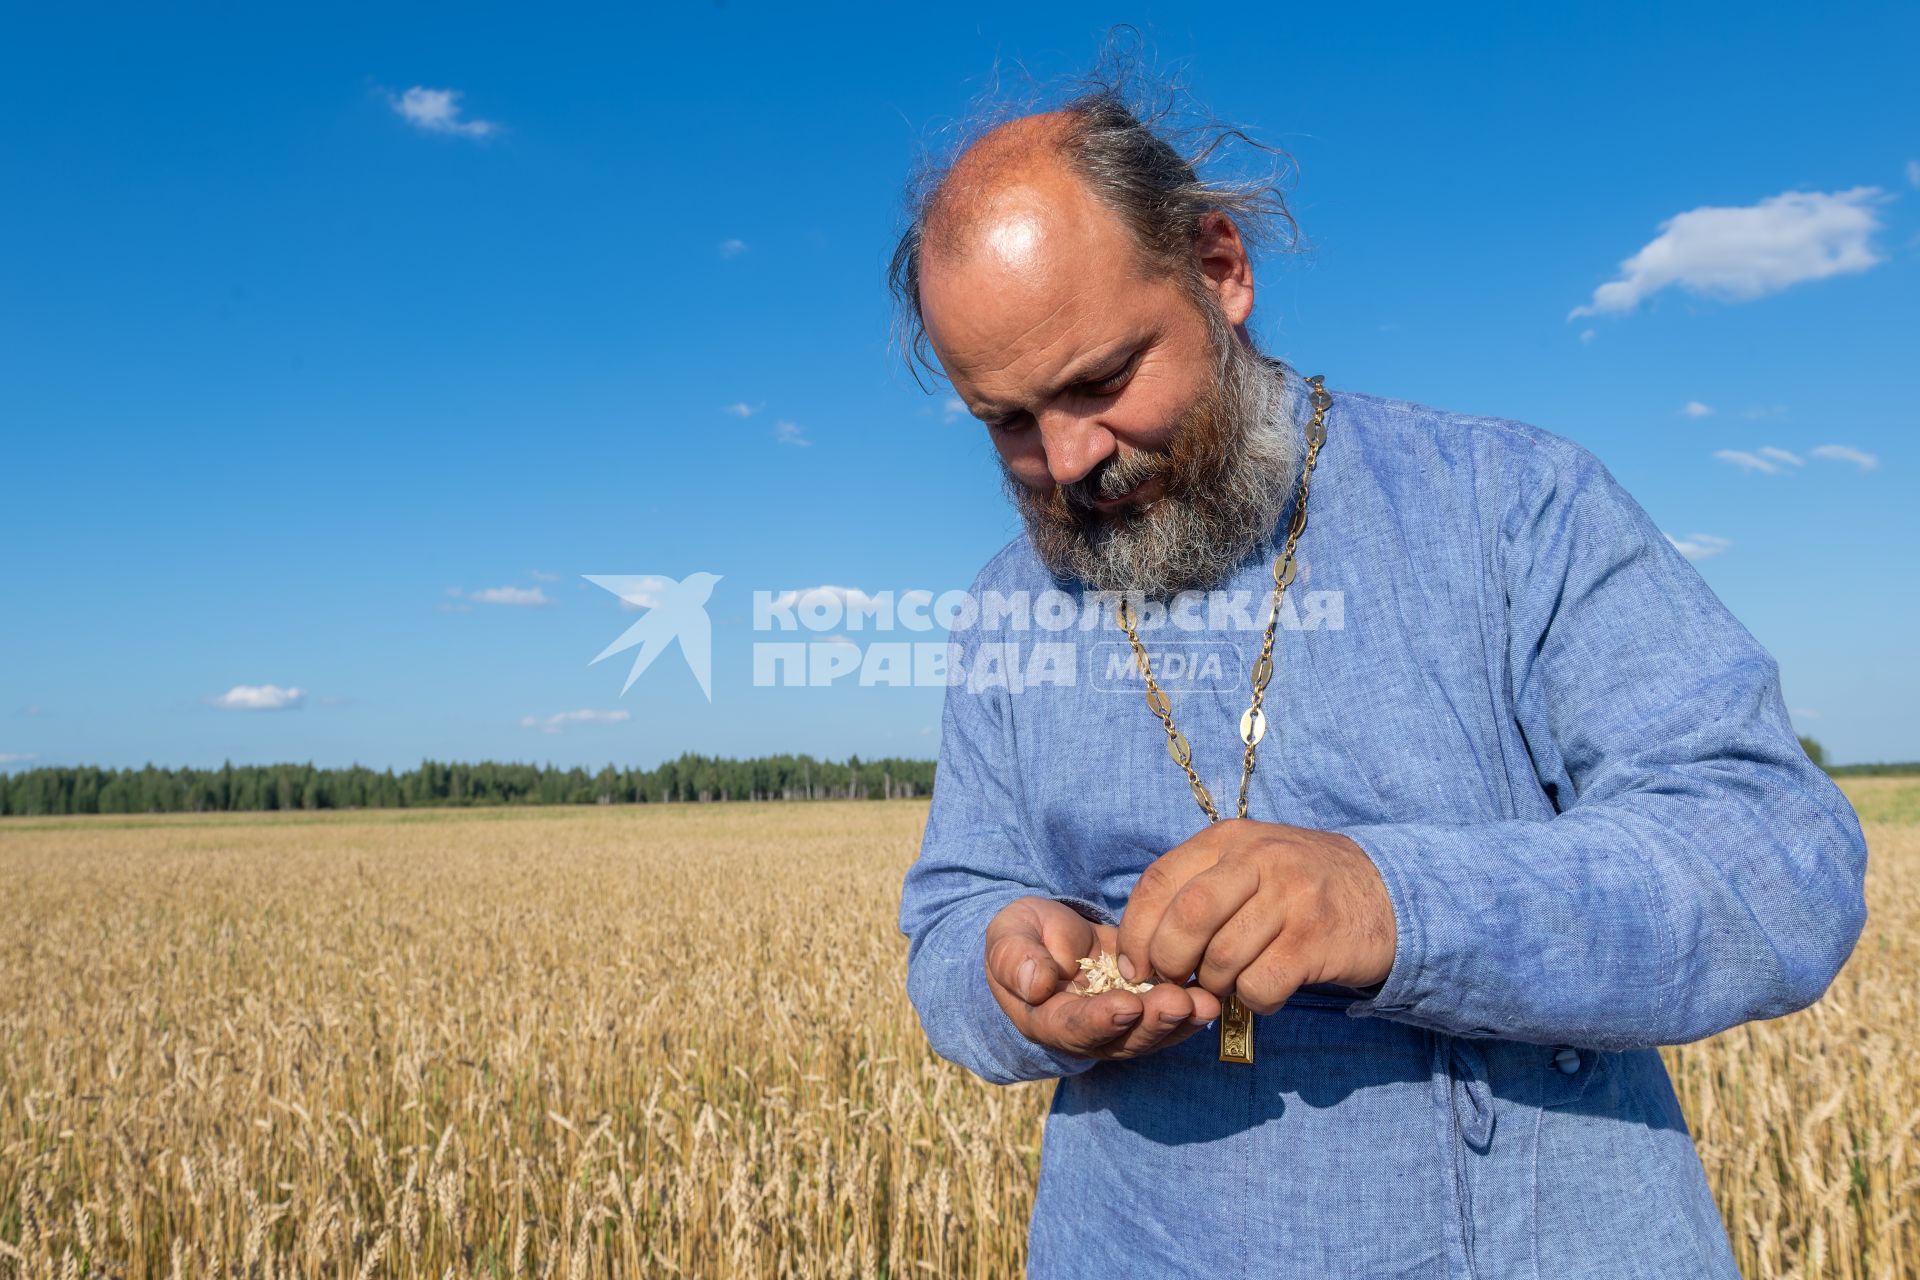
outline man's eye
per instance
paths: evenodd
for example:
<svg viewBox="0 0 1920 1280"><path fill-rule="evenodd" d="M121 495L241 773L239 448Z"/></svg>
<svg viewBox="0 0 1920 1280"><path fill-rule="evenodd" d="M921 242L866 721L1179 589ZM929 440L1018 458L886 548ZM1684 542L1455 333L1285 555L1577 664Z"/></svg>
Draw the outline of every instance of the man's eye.
<svg viewBox="0 0 1920 1280"><path fill-rule="evenodd" d="M1133 371L1135 360L1130 359L1117 371L1100 380L1083 384L1084 390L1093 395L1110 395L1121 389Z"/></svg>
<svg viewBox="0 0 1920 1280"><path fill-rule="evenodd" d="M1103 378L1082 383L1076 388L1080 393L1092 396L1108 396L1116 393L1124 387L1135 369L1138 359L1137 355L1130 357L1119 369ZM1023 412L999 419L982 419L986 426L998 431L1011 431L1019 428L1028 416Z"/></svg>

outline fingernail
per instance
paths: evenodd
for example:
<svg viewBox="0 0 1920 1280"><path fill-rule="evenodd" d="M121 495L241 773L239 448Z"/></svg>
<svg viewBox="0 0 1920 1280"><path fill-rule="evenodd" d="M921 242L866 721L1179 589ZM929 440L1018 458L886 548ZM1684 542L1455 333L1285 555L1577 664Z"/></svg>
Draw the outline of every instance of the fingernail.
<svg viewBox="0 0 1920 1280"><path fill-rule="evenodd" d="M1197 1015L1195 1015L1186 1021L1196 1026L1210 1026L1213 1022L1209 1019L1205 1019Z"/></svg>
<svg viewBox="0 0 1920 1280"><path fill-rule="evenodd" d="M1139 1011L1125 1011L1115 1015L1113 1020L1116 1026L1125 1026L1130 1025L1138 1020L1140 1016Z"/></svg>
<svg viewBox="0 0 1920 1280"><path fill-rule="evenodd" d="M1031 986L1036 965L1034 960L1030 958L1021 965L1018 971L1016 980L1020 995L1023 1000L1030 1000Z"/></svg>
<svg viewBox="0 0 1920 1280"><path fill-rule="evenodd" d="M1118 958L1118 967L1124 978L1130 982L1135 981L1135 974L1134 967L1129 957L1123 955Z"/></svg>

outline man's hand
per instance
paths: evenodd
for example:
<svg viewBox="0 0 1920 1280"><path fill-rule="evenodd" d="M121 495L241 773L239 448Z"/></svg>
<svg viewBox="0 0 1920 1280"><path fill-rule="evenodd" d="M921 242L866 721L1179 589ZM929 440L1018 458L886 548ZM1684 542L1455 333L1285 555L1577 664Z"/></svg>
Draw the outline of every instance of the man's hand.
<svg viewBox="0 0 1920 1280"><path fill-rule="evenodd" d="M1219 1015L1220 1002L1206 990L1165 982L1142 996L1120 990L1089 997L1065 990L1079 974L1078 958L1118 949L1115 928L1095 924L1062 902L1029 896L1010 903L992 919L985 934L985 964L990 990L1018 1030L1031 1041L1074 1056L1117 1060L1137 1057L1179 1042Z"/></svg>
<svg viewBox="0 0 1920 1280"><path fill-rule="evenodd" d="M1135 885L1117 933L1120 954L1136 973L1152 973L1177 983L1196 975L1200 987L1222 998L1235 993L1254 1013L1272 1013L1301 986L1320 982L1364 988L1387 979L1398 936L1391 903L1379 873L1359 846L1343 835L1280 824L1234 819L1215 823L1151 863Z"/></svg>

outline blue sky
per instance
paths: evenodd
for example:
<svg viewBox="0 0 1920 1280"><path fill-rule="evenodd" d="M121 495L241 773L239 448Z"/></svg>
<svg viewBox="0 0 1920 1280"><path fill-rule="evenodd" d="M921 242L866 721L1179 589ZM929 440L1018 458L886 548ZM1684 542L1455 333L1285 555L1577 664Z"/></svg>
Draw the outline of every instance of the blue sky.
<svg viewBox="0 0 1920 1280"><path fill-rule="evenodd" d="M1920 330L1920 98L1904 89L1920 30L1915 6L1267 7L1197 18L1192 6L974 5L948 13L889 6L817 16L740 1L665 11L367 6L15 10L0 53L0 483L11 570L0 634L0 766L295 761L405 767L422 757L649 764L682 751L932 755L938 689L750 687L748 618L753 590L959 588L1016 529L983 428L916 387L889 344L883 275L913 149L963 110L995 63L1045 79L1086 68L1108 23L1130 21L1205 106L1296 158L1292 203L1311 247L1260 262L1254 328L1263 345L1330 385L1531 422L1593 448L1779 660L1795 718L1841 761L1920 757L1913 558L1920 540L1913 357ZM653 665L623 698L627 659L588 664L637 615L581 575L717 573L712 703L678 658Z"/></svg>

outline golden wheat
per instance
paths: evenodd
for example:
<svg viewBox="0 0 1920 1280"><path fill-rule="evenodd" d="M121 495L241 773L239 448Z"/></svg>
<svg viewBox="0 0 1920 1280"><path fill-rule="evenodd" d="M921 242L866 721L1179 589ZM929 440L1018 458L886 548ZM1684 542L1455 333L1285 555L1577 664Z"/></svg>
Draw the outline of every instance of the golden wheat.
<svg viewBox="0 0 1920 1280"><path fill-rule="evenodd" d="M916 847L924 804L816 804L29 820L0 824L0 1276L339 1276L879 1275L1002 1276L1020 1271L1047 1087L993 1088L930 1056L902 989L904 945L893 927L899 880ZM1920 1175L1907 1154L1920 1110L1912 1048L1920 1041L1920 783L1850 782L1872 839L1871 921L1856 955L1825 1001L1804 1013L1666 1052L1743 1264L1751 1275L1920 1276Z"/></svg>
<svg viewBox="0 0 1920 1280"><path fill-rule="evenodd" d="M1117 957L1112 952L1102 951L1097 956L1082 957L1077 961L1082 975L1066 989L1077 995L1090 996L1116 991L1125 991L1141 995L1151 990L1154 984L1148 981L1130 982L1122 971Z"/></svg>

